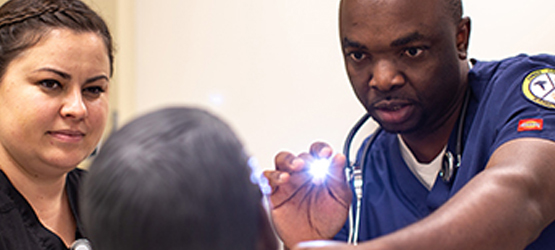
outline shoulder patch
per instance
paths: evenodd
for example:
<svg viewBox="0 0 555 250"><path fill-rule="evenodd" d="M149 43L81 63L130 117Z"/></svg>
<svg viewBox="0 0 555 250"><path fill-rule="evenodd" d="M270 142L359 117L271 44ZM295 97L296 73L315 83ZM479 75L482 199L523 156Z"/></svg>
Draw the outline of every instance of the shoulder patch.
<svg viewBox="0 0 555 250"><path fill-rule="evenodd" d="M546 68L544 69L534 71L527 75L522 85L522 90L527 99L541 106L548 108L555 109L555 69Z"/></svg>
<svg viewBox="0 0 555 250"><path fill-rule="evenodd" d="M529 131L539 131L543 130L543 119L535 118L537 119L531 118L533 119L524 119L520 120L518 126L517 130L518 132Z"/></svg>

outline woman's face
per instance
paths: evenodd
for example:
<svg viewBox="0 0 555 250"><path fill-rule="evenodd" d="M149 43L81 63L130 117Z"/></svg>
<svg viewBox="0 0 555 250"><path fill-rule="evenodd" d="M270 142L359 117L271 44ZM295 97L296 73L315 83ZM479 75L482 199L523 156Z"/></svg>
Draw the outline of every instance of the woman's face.
<svg viewBox="0 0 555 250"><path fill-rule="evenodd" d="M110 66L107 50L100 36L91 32L77 33L68 29L54 29L37 44L23 52L9 64L0 84L0 167L4 164L13 164L36 176L43 174L55 174L69 171L75 167L91 153L99 141L105 127L109 110L108 97Z"/></svg>

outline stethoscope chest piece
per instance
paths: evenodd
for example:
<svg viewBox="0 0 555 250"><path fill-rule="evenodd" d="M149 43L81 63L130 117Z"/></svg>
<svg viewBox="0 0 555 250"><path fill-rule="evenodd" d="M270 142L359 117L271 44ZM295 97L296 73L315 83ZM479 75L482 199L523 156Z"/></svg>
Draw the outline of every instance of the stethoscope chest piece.
<svg viewBox="0 0 555 250"><path fill-rule="evenodd" d="M446 182L450 182L454 174L455 168L455 160L453 155L451 152L447 151L444 157L444 161L440 170L439 175L445 183Z"/></svg>

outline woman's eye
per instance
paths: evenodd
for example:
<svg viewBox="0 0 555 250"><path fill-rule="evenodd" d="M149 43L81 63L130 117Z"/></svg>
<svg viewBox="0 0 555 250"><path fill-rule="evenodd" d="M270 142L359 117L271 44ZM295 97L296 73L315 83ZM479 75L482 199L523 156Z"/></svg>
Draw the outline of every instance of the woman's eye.
<svg viewBox="0 0 555 250"><path fill-rule="evenodd" d="M60 83L58 81L54 80L43 80L39 82L39 85L44 88L49 89L55 89L60 88L62 87Z"/></svg>
<svg viewBox="0 0 555 250"><path fill-rule="evenodd" d="M351 52L350 54L349 52L349 57L353 60L357 62L361 61L366 58L366 55L364 53L360 52Z"/></svg>
<svg viewBox="0 0 555 250"><path fill-rule="evenodd" d="M419 48L416 48L412 47L414 48L409 48L404 51L404 54L408 56L408 57L412 57L412 58L420 56L423 53L423 49Z"/></svg>
<svg viewBox="0 0 555 250"><path fill-rule="evenodd" d="M100 95L100 94L105 92L105 91L102 87L98 86L90 86L92 87L88 87L83 90L84 93L87 94L96 95L94 96Z"/></svg>

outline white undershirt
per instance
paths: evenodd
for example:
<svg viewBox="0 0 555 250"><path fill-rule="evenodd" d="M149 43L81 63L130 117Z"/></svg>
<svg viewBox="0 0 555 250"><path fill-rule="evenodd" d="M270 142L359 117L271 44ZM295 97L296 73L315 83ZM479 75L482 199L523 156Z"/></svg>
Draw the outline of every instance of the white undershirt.
<svg viewBox="0 0 555 250"><path fill-rule="evenodd" d="M428 164L418 162L400 135L398 133L398 138L401 152L403 159L411 171L424 186L430 191L434 185L443 163L444 157L446 151L447 145L443 148L441 152L437 155L433 161ZM474 67L470 60L468 63L471 70Z"/></svg>
<svg viewBox="0 0 555 250"><path fill-rule="evenodd" d="M427 164L418 162L400 135L398 133L399 144L400 149L403 159L409 168L412 172L428 190L431 190L434 185L440 170L442 166L447 146L444 147L441 152L437 155L433 161Z"/></svg>

